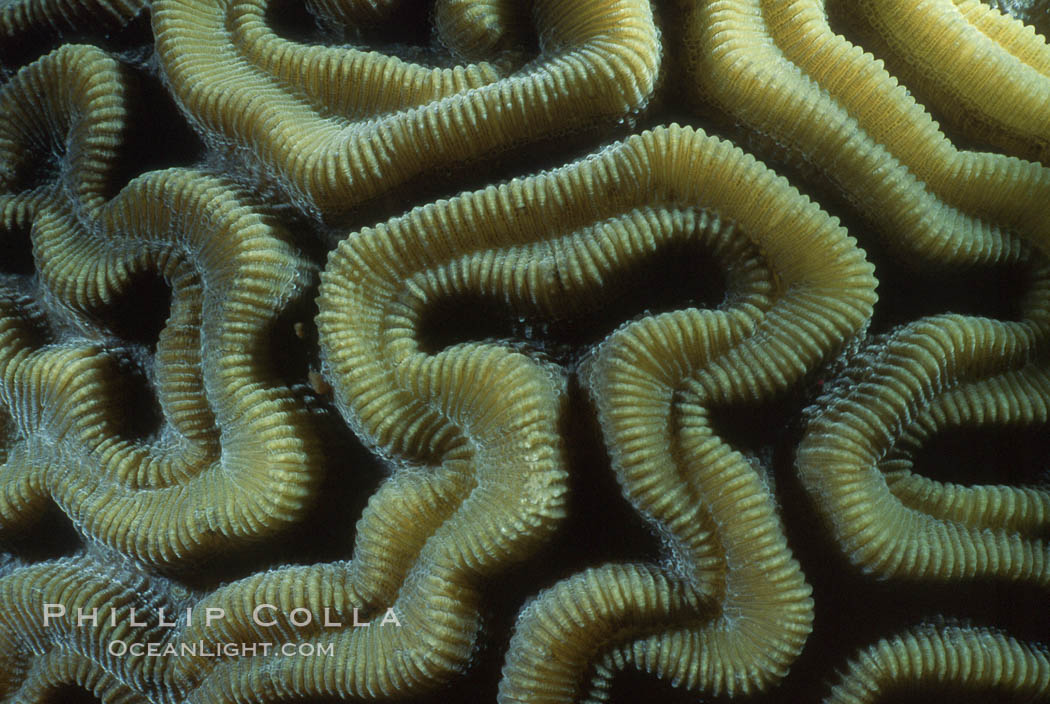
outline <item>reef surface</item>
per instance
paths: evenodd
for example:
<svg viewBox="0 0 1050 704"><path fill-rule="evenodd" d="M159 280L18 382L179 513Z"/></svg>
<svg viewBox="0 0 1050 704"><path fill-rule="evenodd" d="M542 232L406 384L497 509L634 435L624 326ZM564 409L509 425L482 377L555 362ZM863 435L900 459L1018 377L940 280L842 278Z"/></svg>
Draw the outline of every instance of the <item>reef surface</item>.
<svg viewBox="0 0 1050 704"><path fill-rule="evenodd" d="M1050 182L1050 3L1025 0L13 0L0 7L0 698L12 702L326 702L371 699L417 702L794 701L1050 701Z"/></svg>

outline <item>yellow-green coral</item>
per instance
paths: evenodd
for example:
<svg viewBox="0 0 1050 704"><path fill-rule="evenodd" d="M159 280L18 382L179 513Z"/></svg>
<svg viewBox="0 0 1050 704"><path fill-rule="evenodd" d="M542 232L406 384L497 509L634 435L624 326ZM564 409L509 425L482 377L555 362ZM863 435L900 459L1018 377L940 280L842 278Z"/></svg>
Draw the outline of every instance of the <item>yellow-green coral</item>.
<svg viewBox="0 0 1050 704"><path fill-rule="evenodd" d="M812 628L811 592L785 543L767 487L746 459L714 433L708 415L710 406L772 396L840 346L866 323L875 297L871 267L841 228L772 172L728 144L699 133L674 127L644 134L580 167L583 188L562 198L566 214L593 200L615 213L645 203L660 203L660 219L651 225L637 214L602 230L605 236L566 250L566 266L555 258L551 279L575 283L562 269L601 281L603 269L640 256L638 244L675 232L695 232L725 263L733 277L726 303L717 310L688 309L644 318L619 329L597 347L585 370L620 484L633 505L667 536L675 567L609 564L559 583L544 593L523 613L509 651L500 692L501 702L603 700L613 672L628 663L692 689L731 694L761 690L785 675ZM692 225L675 220L675 207L708 208L737 227ZM580 680L589 667L596 667L593 683ZM733 174L732 188L727 188L726 173Z"/></svg>
<svg viewBox="0 0 1050 704"><path fill-rule="evenodd" d="M177 617L175 604L146 576L84 556L28 565L0 578L0 597L6 609L0 618L0 695L7 701L37 701L52 686L73 681L95 690L105 700L121 701L170 700L174 695L163 673L170 665L155 657L121 657L111 652L110 641L138 640L161 642L169 638L170 631L158 625L155 615L165 608L168 618ZM151 621L132 636L129 623Z"/></svg>
<svg viewBox="0 0 1050 704"><path fill-rule="evenodd" d="M858 654L825 700L825 704L867 704L887 700L887 695L926 688L935 693L939 688L947 686L995 697L1018 697L1022 700L1039 701L1050 695L1050 658L1044 648L1016 640L1008 635L991 629L954 626L919 626L889 638L883 639Z"/></svg>
<svg viewBox="0 0 1050 704"><path fill-rule="evenodd" d="M439 69L361 49L299 44L281 37L266 23L267 0L207 2L192 0L162 0L153 7L158 54L173 92L195 121L218 141L231 143L268 172L303 205L325 215L345 211L420 174L461 161L475 159L526 141L608 120L617 120L642 106L653 91L660 48L648 3L641 0L603 0L594 4L572 0L539 0L533 9L541 52L539 59L507 75L488 61ZM350 3L326 3L324 9L338 12L340 22L361 21L378 10L397 23L395 2L384 8L358 7ZM469 13L471 8L460 3L446 13Z"/></svg>
<svg viewBox="0 0 1050 704"><path fill-rule="evenodd" d="M962 121L972 137L984 142L1018 150L1021 154L1046 164L1050 162L1050 52L1045 39L1023 23L977 0L944 0L919 4L891 0L865 0L857 4L889 44L914 71L908 77L954 120L953 112L967 115Z"/></svg>
<svg viewBox="0 0 1050 704"><path fill-rule="evenodd" d="M0 36L6 43L13 43L22 35L35 33L63 35L74 34L87 26L106 32L121 28L143 11L147 4L146 0L93 0L86 2L79 0L11 0L0 7Z"/></svg>
<svg viewBox="0 0 1050 704"><path fill-rule="evenodd" d="M25 68L4 90L3 99L20 105L4 113L8 164L41 157L18 149L22 143L57 144L71 156L57 165L52 180L22 189L17 174L7 179L3 205L9 222L29 221L38 275L57 301L89 316L124 293L138 273L156 272L174 291L170 314L155 346L157 397L166 426L153 441L123 439L120 388L116 365L100 344L77 339L52 345L42 341L13 296L4 297L0 330L0 397L17 430L0 483L0 522L6 529L33 521L49 495L90 536L153 565L186 563L233 540L270 533L301 516L317 477L311 458L314 443L304 410L265 368L264 338L277 312L307 283L302 262L271 226L239 201L222 181L191 171L156 172L133 182L108 202L101 195L123 111L120 75L113 61L90 47L65 47ZM71 189L62 174L69 168L76 180Z"/></svg>
<svg viewBox="0 0 1050 704"><path fill-rule="evenodd" d="M1050 404L1050 383L1044 359L1033 357L1033 327L958 316L928 318L898 331L858 360L853 382L823 401L826 409L811 422L798 453L799 470L815 501L851 560L865 569L887 577L954 579L990 575L1050 584L1050 547L1040 536L1050 523L1050 491L1002 486L966 487L925 480L911 473L907 450L935 430L967 424L996 425L1046 423ZM902 436L910 437L902 451L892 452Z"/></svg>
<svg viewBox="0 0 1050 704"><path fill-rule="evenodd" d="M1047 426L1048 382L1047 51L1043 37L990 5L1037 23L1045 2L957 0L600 0L306 0L155 0L21 0L0 8L0 583L0 700L49 701L78 686L105 702L280 701L321 694L344 699L422 696L434 701L606 701L630 685L624 669L709 694L811 702L837 666L848 666L830 701L869 701L911 687L990 691L992 678L1028 697L1045 696L1045 619L1029 593L1045 594L1048 570L1045 454L1029 484L972 486L924 473L923 450L943 432ZM762 153L849 229L731 144L669 120L726 130ZM43 625L41 605L116 607L117 623ZM107 652L117 640L144 647L226 642L231 651L155 657ZM507 316L504 330L463 331L456 316L486 316L489 304ZM173 626L131 625L131 607L179 609ZM1004 627L907 627L916 612ZM1009 287L998 306L975 300L989 270ZM154 319L128 334L113 317L155 306ZM168 143L168 129L182 118L204 142ZM638 528L653 544L591 549ZM700 292L723 276L726 296L703 309ZM884 287L875 305L871 267L850 234L867 250ZM595 318L614 332L589 348L561 340L596 340ZM378 459L387 476L355 450L355 434ZM846 664L846 650L890 636ZM316 653L298 658L272 652L280 644ZM316 332L297 300L317 303ZM672 303L662 296L677 283L690 289ZM325 263L324 241L344 240ZM148 171L178 159L189 168ZM308 274L325 266L319 291Z"/></svg>
<svg viewBox="0 0 1050 704"><path fill-rule="evenodd" d="M1020 229L1045 251L1050 247L1050 227L1042 209L1050 190L1050 169L1002 155L958 150L905 88L874 57L831 30L821 2L814 0L718 0L696 4L689 17L686 45L699 95L805 156L845 191L861 210L878 221L886 239L901 252L939 262L961 264L1001 259L1016 246L1009 234Z"/></svg>
<svg viewBox="0 0 1050 704"><path fill-rule="evenodd" d="M125 87L118 62L94 47L68 44L19 71L0 91L0 220L6 230L19 225L27 228L42 205L64 195L66 188L78 207L94 210L102 204L111 166L125 126Z"/></svg>

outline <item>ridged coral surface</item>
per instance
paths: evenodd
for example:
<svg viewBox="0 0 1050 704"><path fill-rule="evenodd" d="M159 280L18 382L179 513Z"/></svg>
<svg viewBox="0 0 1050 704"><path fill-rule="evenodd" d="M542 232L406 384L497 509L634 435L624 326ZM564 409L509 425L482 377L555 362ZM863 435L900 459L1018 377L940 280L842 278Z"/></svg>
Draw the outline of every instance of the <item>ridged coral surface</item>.
<svg viewBox="0 0 1050 704"><path fill-rule="evenodd" d="M16 0L0 4L0 701L184 704L390 700L417 702L800 701L1050 701L1050 193L1050 3L1029 0Z"/></svg>

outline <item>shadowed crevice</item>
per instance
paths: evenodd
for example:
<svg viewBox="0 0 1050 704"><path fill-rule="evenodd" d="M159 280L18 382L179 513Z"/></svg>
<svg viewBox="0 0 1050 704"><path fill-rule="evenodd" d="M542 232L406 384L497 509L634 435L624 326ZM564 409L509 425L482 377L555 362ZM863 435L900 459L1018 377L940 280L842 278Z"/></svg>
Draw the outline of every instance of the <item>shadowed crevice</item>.
<svg viewBox="0 0 1050 704"><path fill-rule="evenodd" d="M0 275L7 274L22 276L32 275L34 271L34 262L29 227L17 227L5 228L0 225Z"/></svg>
<svg viewBox="0 0 1050 704"><path fill-rule="evenodd" d="M142 272L135 275L123 291L108 305L95 312L95 317L115 336L128 343L145 347L152 353L156 351L158 337L169 317L172 300L172 290L168 283L160 276L152 272Z"/></svg>
<svg viewBox="0 0 1050 704"><path fill-rule="evenodd" d="M997 485L1050 487L1050 425L1044 423L1027 426L984 426L960 427L941 430L926 440L913 457L914 465L913 471L931 479L970 486L983 485Z"/></svg>

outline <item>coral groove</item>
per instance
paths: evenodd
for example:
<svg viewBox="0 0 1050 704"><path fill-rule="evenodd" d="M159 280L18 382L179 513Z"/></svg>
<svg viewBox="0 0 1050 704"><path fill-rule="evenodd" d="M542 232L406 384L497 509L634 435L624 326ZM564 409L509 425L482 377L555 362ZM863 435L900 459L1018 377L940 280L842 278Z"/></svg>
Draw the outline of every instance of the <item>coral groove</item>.
<svg viewBox="0 0 1050 704"><path fill-rule="evenodd" d="M32 223L32 243L41 281L57 304L90 326L91 317L129 288L137 275L153 271L173 288L172 309L155 345L157 397L165 422L156 437L141 440L122 437L121 380L117 365L101 339L79 336L50 342L39 333L40 323L12 292L0 299L0 399L16 430L0 480L0 523L8 531L32 521L51 497L88 536L154 566L183 564L229 545L232 540L270 534L303 514L316 478L312 431L303 411L288 390L275 383L265 364L265 336L276 314L305 283L305 264L261 217L237 201L225 183L202 174L179 170L153 172L130 183L114 199L103 202L100 192L121 118L121 82L115 63L95 48L63 47L24 69L3 91L4 102L19 102L22 111L8 110L0 127L7 164L36 157L21 144L59 144L72 155L70 169L81 178L69 194L60 179L23 185L16 174L5 183L4 221ZM71 72L75 91L67 91L63 72ZM41 125L52 125L56 134L37 135Z"/></svg>
<svg viewBox="0 0 1050 704"><path fill-rule="evenodd" d="M654 87L660 48L648 3L640 0L603 0L595 4L572 0L541 0L532 8L541 42L539 58L510 73L487 61L448 68L433 68L361 49L299 44L280 37L266 22L267 0L232 0L214 3L191 0L160 0L154 7L157 50L171 88L191 118L218 141L234 145L279 182L302 206L326 215L343 212L421 173L504 149L517 143L600 122L618 120L645 104ZM464 25L479 11L492 32L500 28L498 4L490 10L463 3L444 3L441 28L456 46L480 41L462 37ZM361 22L375 12L396 23L396 5L372 8L345 3L325 3L322 10L337 11L339 23Z"/></svg>
<svg viewBox="0 0 1050 704"><path fill-rule="evenodd" d="M897 689L914 689L917 685L936 686L951 685L997 697L1013 695L1033 701L1045 698L1050 692L1050 657L1043 648L1024 643L998 631L984 628L949 626L919 626L887 639L883 639L863 651L851 661L847 670L824 704L866 704L882 701Z"/></svg>
<svg viewBox="0 0 1050 704"><path fill-rule="evenodd" d="M1046 590L1050 583L1050 64L1045 0L0 0L0 701L33 704L86 695L108 704L281 704L314 698L563 704L682 696L859 704L930 692L1033 701L1050 699Z"/></svg>

